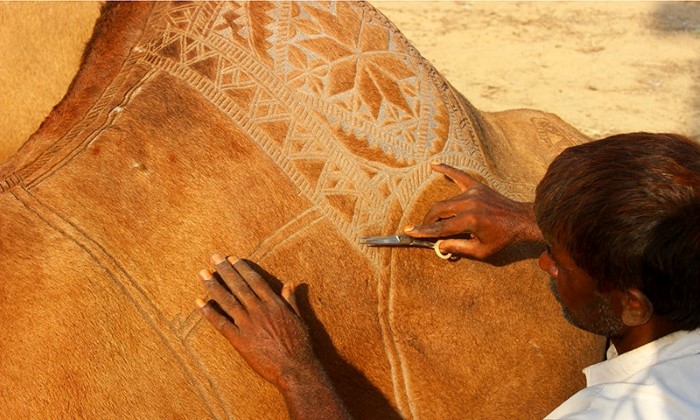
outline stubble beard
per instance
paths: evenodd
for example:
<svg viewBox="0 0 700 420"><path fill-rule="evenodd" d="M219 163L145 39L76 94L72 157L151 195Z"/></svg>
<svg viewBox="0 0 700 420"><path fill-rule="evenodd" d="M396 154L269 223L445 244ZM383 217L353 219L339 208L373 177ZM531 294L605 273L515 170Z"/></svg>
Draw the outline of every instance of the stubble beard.
<svg viewBox="0 0 700 420"><path fill-rule="evenodd" d="M563 317L571 324L576 327L592 333L610 338L616 338L622 336L626 328L624 324L615 313L612 307L609 296L596 292L594 298L589 301L583 309L580 317L573 314L562 302L557 286L556 279L550 277L550 289L554 297L561 306Z"/></svg>

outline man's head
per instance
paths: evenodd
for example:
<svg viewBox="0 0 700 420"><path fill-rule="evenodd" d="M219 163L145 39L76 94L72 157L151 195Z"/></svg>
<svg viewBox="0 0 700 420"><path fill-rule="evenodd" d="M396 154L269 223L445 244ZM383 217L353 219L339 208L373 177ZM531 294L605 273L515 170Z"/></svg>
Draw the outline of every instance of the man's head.
<svg viewBox="0 0 700 420"><path fill-rule="evenodd" d="M692 329L700 327L700 145L682 136L667 134L634 133L614 136L567 149L553 161L537 189L535 207L537 222L552 252L544 254L540 263L558 282L557 292L565 311L578 326L599 334L613 336L626 326L646 322L652 311L678 329ZM620 309L628 301L649 305L647 309L641 308L638 316ZM563 278L574 278L574 284L561 284ZM591 296L585 297L585 288L590 288Z"/></svg>

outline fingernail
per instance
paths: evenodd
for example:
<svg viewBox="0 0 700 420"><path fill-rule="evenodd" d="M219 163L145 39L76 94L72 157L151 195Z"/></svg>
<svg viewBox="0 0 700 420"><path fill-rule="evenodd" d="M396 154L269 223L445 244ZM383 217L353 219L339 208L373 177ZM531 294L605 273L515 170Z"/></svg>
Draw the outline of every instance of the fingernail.
<svg viewBox="0 0 700 420"><path fill-rule="evenodd" d="M434 166L437 166L441 164L440 162L436 161L432 161L430 164Z"/></svg>
<svg viewBox="0 0 700 420"><path fill-rule="evenodd" d="M224 261L225 261L225 257L218 253L216 253L211 256L211 260L214 265L219 264Z"/></svg>
<svg viewBox="0 0 700 420"><path fill-rule="evenodd" d="M230 256L226 258L231 265L233 265L239 261L241 259L236 257Z"/></svg>
<svg viewBox="0 0 700 420"><path fill-rule="evenodd" d="M202 269L204 270L200 270L198 274L203 280L207 280L211 279L212 275L210 271L207 269Z"/></svg>
<svg viewBox="0 0 700 420"><path fill-rule="evenodd" d="M206 306L207 302L206 302L202 299L198 298L195 301L195 305L196 303L197 307L201 309L202 308L205 306Z"/></svg>
<svg viewBox="0 0 700 420"><path fill-rule="evenodd" d="M409 232L413 230L415 226L413 225L409 225L403 228L404 232Z"/></svg>

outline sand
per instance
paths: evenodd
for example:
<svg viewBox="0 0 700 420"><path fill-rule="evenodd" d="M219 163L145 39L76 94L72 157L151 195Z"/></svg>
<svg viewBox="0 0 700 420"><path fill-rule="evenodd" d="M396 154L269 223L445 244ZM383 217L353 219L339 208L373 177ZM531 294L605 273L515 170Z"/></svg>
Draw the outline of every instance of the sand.
<svg viewBox="0 0 700 420"><path fill-rule="evenodd" d="M670 131L700 137L700 3L622 2L410 2L380 2L379 7L451 83L480 109L490 111L525 107L553 112L588 135L595 137L630 131Z"/></svg>
<svg viewBox="0 0 700 420"><path fill-rule="evenodd" d="M479 109L490 111L519 108L533 108L555 113L589 136L596 137L627 131L672 131L700 138L700 2L474 2L452 1L380 1L372 3L388 16L426 58ZM0 136L0 162L36 130L55 103L63 96L78 65L81 51L99 10L99 2L24 3L0 2Z"/></svg>

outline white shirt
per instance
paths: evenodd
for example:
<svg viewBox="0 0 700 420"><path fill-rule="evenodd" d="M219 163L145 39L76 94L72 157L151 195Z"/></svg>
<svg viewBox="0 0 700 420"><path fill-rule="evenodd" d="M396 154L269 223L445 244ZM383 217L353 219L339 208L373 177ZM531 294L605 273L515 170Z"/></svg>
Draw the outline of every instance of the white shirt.
<svg viewBox="0 0 700 420"><path fill-rule="evenodd" d="M680 331L670 334L619 356L613 345L608 349L606 361L590 366L583 371L587 380L587 388L580 391L548 415L545 419L614 419L618 420L635 419L700 419L700 329L692 331Z"/></svg>

